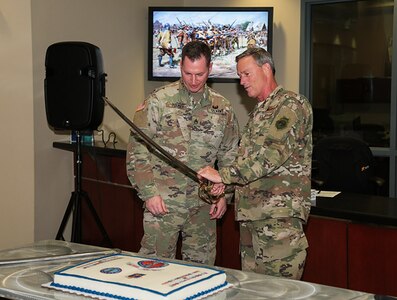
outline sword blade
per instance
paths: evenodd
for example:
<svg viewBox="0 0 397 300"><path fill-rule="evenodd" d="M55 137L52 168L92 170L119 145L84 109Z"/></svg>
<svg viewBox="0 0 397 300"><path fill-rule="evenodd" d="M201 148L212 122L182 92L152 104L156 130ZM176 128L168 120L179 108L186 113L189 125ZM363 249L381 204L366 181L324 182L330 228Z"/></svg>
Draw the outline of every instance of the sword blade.
<svg viewBox="0 0 397 300"><path fill-rule="evenodd" d="M106 103L126 122L132 129L135 132L144 140L146 144L160 152L169 162L170 164L175 166L181 170L184 174L188 176L195 181L199 182L197 175L197 172L192 169L177 159L168 152L155 142L148 136L138 127L124 114L106 97L102 97L105 103Z"/></svg>
<svg viewBox="0 0 397 300"><path fill-rule="evenodd" d="M177 168L183 173L192 179L200 184L199 191L199 197L205 202L209 204L213 204L218 202L223 195L218 196L214 196L210 195L210 192L212 185L208 180L199 181L197 172L192 169L182 162L177 159L155 142L148 136L138 127L124 114L106 97L101 98L130 126L132 130L136 132L143 140L147 145L155 149L163 155L169 162L169 163ZM228 185L230 186L226 186L225 193L230 193L234 192L234 186Z"/></svg>

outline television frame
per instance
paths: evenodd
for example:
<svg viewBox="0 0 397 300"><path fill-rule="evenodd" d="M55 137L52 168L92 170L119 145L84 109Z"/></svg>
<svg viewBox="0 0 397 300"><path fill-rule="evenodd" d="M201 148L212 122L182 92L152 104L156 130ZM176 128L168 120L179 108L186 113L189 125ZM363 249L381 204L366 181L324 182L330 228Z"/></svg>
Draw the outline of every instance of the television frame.
<svg viewBox="0 0 397 300"><path fill-rule="evenodd" d="M213 28L212 29L213 36L220 37L216 43L223 39L222 44L227 44L227 37L234 36L234 46L230 54L225 46L211 47L213 53L212 58L213 66L212 71L208 79L209 82L237 82L239 78L236 73L236 68L235 57L247 49L248 40L254 34L257 40L256 45L264 48L271 53L273 44L273 19L274 11L273 7L173 7L162 6L160 7L148 7L148 80L153 81L174 81L180 78L179 59L182 45L178 39L178 32L185 36L195 30L193 38L210 41L202 36L203 31ZM169 23L172 34L172 48L174 69L169 67L169 55L165 54L162 58L160 67L158 56L160 53L160 49L157 39L159 33L165 26Z"/></svg>

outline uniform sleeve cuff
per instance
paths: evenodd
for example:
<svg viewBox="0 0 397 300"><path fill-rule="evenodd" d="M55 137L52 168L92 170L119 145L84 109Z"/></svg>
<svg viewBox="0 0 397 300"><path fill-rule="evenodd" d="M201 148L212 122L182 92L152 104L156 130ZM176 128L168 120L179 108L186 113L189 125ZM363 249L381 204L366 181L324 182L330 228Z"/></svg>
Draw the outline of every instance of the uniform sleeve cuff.
<svg viewBox="0 0 397 300"><path fill-rule="evenodd" d="M222 168L219 170L219 174L221 178L223 183L226 184L232 184L230 171L231 167L224 167L226 168Z"/></svg>
<svg viewBox="0 0 397 300"><path fill-rule="evenodd" d="M156 186L153 184L149 185L146 185L144 189L139 191L138 194L141 200L145 201L155 196L160 195L158 191Z"/></svg>

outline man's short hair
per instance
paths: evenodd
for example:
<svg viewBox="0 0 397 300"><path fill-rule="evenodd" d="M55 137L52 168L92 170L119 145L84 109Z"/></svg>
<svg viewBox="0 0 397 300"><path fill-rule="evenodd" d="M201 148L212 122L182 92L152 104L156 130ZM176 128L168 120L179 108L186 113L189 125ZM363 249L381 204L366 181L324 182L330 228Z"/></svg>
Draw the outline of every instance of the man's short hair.
<svg viewBox="0 0 397 300"><path fill-rule="evenodd" d="M207 64L207 66L209 66L211 62L211 50L207 44L201 41L192 41L187 43L182 49L182 55L181 57L182 61L182 65L185 58L186 57L193 61L200 59L201 56L204 56Z"/></svg>
<svg viewBox="0 0 397 300"><path fill-rule="evenodd" d="M252 56L255 61L257 65L261 67L262 66L267 63L268 64L269 64L272 70L273 75L275 75L275 68L274 61L271 54L267 51L264 49L260 47L251 47L253 48L249 48L240 54L235 58L236 62L245 57L247 57Z"/></svg>

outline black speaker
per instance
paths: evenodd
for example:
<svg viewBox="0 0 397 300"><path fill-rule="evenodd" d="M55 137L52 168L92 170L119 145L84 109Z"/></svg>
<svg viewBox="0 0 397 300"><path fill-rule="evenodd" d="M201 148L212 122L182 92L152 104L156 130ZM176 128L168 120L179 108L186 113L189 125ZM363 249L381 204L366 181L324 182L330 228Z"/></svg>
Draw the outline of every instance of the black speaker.
<svg viewBox="0 0 397 300"><path fill-rule="evenodd" d="M105 95L105 79L106 75L103 71L103 64L101 52L97 46L84 42L59 42L49 46L46 52L45 64L46 74L44 84L46 113L48 124L55 129L70 130L78 131L83 130L95 130L102 123L104 110L104 103L103 98Z"/></svg>

